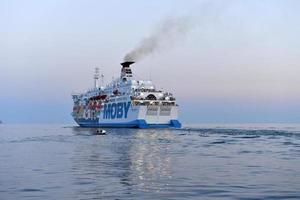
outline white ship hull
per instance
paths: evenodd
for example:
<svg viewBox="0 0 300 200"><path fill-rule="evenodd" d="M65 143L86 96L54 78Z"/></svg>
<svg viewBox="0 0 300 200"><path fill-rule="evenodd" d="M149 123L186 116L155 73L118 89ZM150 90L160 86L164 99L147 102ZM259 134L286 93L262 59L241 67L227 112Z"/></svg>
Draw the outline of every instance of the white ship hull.
<svg viewBox="0 0 300 200"><path fill-rule="evenodd" d="M182 127L178 120L178 106L136 106L130 105L127 112L125 106L117 108L118 103L115 104L105 104L104 107L97 116L92 115L93 110L89 110L85 111L85 115L81 118L75 118L75 120L80 126L87 127L125 127L148 128L166 128L171 127L178 128ZM107 111L109 105L115 105L117 106L111 106L111 110ZM128 101L127 104L131 104Z"/></svg>

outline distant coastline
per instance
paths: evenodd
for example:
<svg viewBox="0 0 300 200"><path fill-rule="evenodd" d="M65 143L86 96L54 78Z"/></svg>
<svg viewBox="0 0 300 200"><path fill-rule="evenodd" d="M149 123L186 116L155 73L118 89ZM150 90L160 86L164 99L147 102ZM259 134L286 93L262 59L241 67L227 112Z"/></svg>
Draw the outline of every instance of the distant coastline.
<svg viewBox="0 0 300 200"><path fill-rule="evenodd" d="M0 119L0 124L2 124L3 123Z"/></svg>

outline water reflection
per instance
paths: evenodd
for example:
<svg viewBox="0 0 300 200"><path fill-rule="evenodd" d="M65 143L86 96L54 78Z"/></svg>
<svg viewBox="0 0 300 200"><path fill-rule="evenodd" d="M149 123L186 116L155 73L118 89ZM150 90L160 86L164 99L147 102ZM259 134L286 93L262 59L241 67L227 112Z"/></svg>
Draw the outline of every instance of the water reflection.
<svg viewBox="0 0 300 200"><path fill-rule="evenodd" d="M135 135L135 142L133 142L129 150L129 155L131 162L131 169L133 172L133 182L137 183L140 187L140 189L147 190L153 190L157 191L161 190L160 184L162 183L161 179L171 179L171 168L170 145L170 140L172 140L172 134L166 130L162 132L158 132L155 130L151 130L147 132L145 131L137 131Z"/></svg>
<svg viewBox="0 0 300 200"><path fill-rule="evenodd" d="M171 169L172 163L170 153L171 149L170 146L173 139L173 135L170 130L162 130L118 129L107 129L107 135L103 136L94 135L96 129L74 128L72 132L82 138L75 146L72 158L72 172L75 178L73 185L77 187L78 195L88 195L94 197L100 197L113 198L118 196L118 194L127 194L130 196L132 189L143 192L152 191L160 192L161 188L166 188L166 184L172 177ZM106 186L111 184L111 188Z"/></svg>

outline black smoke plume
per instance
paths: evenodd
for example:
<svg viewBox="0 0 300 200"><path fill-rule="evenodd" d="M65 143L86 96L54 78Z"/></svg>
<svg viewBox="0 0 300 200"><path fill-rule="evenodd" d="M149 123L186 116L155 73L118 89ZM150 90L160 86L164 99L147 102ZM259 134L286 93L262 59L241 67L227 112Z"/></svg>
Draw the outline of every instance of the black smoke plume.
<svg viewBox="0 0 300 200"><path fill-rule="evenodd" d="M183 39L186 34L190 29L192 24L190 19L186 17L180 17L178 18L170 18L166 19L163 23L156 28L154 32L147 37L142 40L135 48L125 55L124 61L133 61L137 62L150 55L156 52L161 50L165 50L170 47L177 42Z"/></svg>

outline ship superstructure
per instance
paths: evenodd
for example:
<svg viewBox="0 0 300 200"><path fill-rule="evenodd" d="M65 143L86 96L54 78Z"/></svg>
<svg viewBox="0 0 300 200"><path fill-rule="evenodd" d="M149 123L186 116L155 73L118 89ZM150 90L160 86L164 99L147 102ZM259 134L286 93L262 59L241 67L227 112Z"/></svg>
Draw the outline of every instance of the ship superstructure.
<svg viewBox="0 0 300 200"><path fill-rule="evenodd" d="M180 128L181 124L178 120L178 113L179 107L176 103L176 100L171 93L156 89L155 85L149 80L134 80L131 65L135 62L122 62L121 76L105 86L99 84L99 79L104 77L99 75L99 69L96 68L94 79L95 81L94 88L84 93L78 94L72 94L72 96L74 103L72 115L75 121L82 127L124 127L147 128L166 128L171 127Z"/></svg>

